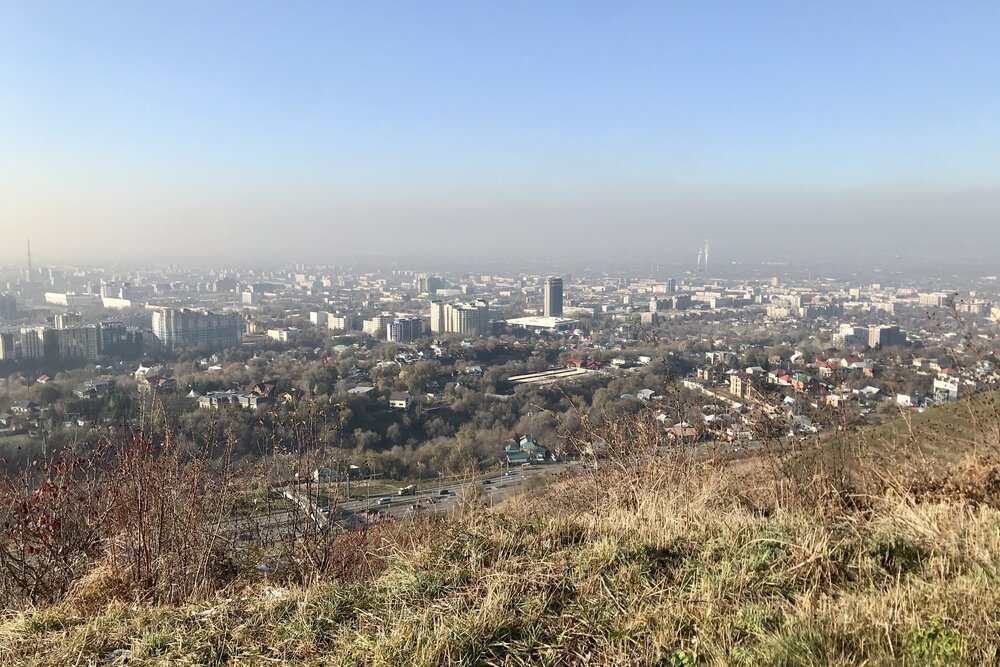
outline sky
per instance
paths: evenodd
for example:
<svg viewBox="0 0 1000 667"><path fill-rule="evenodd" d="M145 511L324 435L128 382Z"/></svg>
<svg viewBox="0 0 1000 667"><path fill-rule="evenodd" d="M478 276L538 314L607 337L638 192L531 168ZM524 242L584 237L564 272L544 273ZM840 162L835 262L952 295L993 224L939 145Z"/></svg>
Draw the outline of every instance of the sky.
<svg viewBox="0 0 1000 667"><path fill-rule="evenodd" d="M22 262L29 236L35 262L238 260L339 261L356 257L431 258L691 258L706 237L716 258L772 259L815 252L1000 257L1000 3L899 1L781 2L402 1L256 2L65 2L0 0L0 262Z"/></svg>

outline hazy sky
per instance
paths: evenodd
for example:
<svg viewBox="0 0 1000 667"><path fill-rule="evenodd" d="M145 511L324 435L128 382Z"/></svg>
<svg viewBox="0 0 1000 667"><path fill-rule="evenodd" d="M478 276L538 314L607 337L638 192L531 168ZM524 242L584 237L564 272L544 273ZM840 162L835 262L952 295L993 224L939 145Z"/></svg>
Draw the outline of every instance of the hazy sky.
<svg viewBox="0 0 1000 667"><path fill-rule="evenodd" d="M0 262L21 261L29 234L36 261L266 257L312 260L368 255L482 257L564 255L694 256L700 239L710 237L716 258L806 251L967 252L1000 257L1000 2L885 1L833 2L544 2L486 1L162 2L0 0Z"/></svg>

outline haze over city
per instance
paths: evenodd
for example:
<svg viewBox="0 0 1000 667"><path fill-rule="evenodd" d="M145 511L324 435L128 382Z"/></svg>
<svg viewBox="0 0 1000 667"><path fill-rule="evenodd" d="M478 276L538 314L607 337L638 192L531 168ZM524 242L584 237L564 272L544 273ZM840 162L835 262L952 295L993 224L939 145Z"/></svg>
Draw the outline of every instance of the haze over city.
<svg viewBox="0 0 1000 667"><path fill-rule="evenodd" d="M215 1L0 0L0 665L581 666L1000 665L1000 1L635 0Z"/></svg>
<svg viewBox="0 0 1000 667"><path fill-rule="evenodd" d="M0 36L0 263L23 264L28 236L40 262L260 260L317 261L371 258L499 260L558 258L692 261L702 239L712 237L718 260L786 259L789 253L997 259L1000 223L1000 6L993 2L838 3L824 7L794 3L498 3L322 3L309 6L230 3L32 3L6 3Z"/></svg>

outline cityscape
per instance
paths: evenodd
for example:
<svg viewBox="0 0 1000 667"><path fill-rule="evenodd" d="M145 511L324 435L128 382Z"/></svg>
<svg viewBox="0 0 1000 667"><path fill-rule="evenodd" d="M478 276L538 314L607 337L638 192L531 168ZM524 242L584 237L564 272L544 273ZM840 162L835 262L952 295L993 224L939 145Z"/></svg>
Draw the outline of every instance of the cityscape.
<svg viewBox="0 0 1000 667"><path fill-rule="evenodd" d="M34 0L0 8L0 665L394 667L967 667L1000 665L1000 2L880 2L446 2L86 2Z"/></svg>
<svg viewBox="0 0 1000 667"><path fill-rule="evenodd" d="M404 423L398 415L362 437L355 424L344 424L345 442L357 441L341 455L359 466L374 452L386 456L401 445L412 452L466 428L479 461L503 460L505 443L520 436L527 404L542 404L547 418L563 419L580 407L551 392L573 391L589 409L633 410L639 404L651 409L666 431L694 441L755 445L756 405L795 418L787 437L805 439L825 428L823 408L836 408L836 419L872 425L906 410L922 410L992 386L998 378L994 365L1000 304L995 275L944 281L913 278L863 284L847 277L786 278L790 270L766 279L712 278L707 241L693 266L670 277L591 272L559 276L523 273L455 273L397 269L369 270L298 265L283 269L131 270L40 267L7 271L1 298L0 360L6 380L0 434L30 452L30 443L92 439L115 423L109 416L127 397L133 413L115 417L136 420L144 397L181 396L170 406L180 414L201 408L298 409L321 398L331 407L341 396L364 402L366 413L391 412L397 403L407 413L405 436L388 432ZM455 409L472 398L482 412L491 404L517 407L514 414L486 429L470 430L478 416ZM677 412L677 394L704 406L696 412ZM531 397L518 390L525 385L550 393Z"/></svg>

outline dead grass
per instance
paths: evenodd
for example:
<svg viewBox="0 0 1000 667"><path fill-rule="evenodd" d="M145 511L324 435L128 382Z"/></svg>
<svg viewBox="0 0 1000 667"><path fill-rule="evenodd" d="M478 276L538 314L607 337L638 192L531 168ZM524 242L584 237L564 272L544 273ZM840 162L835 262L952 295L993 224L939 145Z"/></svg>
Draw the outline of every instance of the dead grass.
<svg viewBox="0 0 1000 667"><path fill-rule="evenodd" d="M96 571L78 585L67 603L10 615L0 626L0 664L101 664L114 649L131 650L130 664L475 665L987 665L1000 661L1000 513L991 474L962 474L964 491L948 492L940 472L917 466L888 473L865 463L862 446L850 480L832 463L813 468L808 476L777 478L783 462L758 467L753 476L683 457L646 455L658 446L656 431L637 422L610 426L603 436L610 444L633 443L590 474L569 477L494 510L471 508L458 517L393 526L378 540L365 543L372 561L363 575L337 584L318 579L309 585L262 579L183 605L88 604L107 583L108 572ZM983 428L964 458L962 471L979 471L997 444Z"/></svg>

